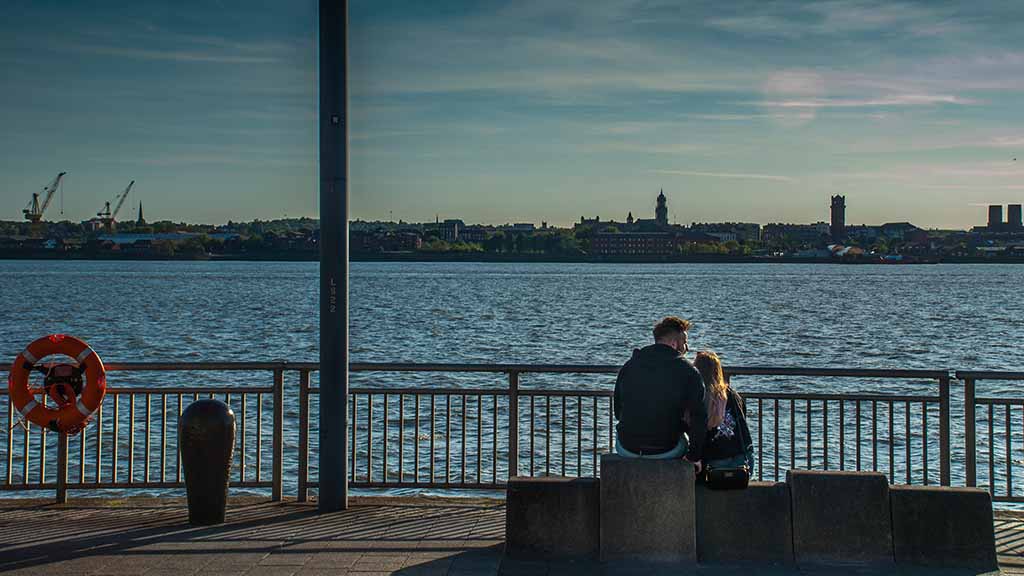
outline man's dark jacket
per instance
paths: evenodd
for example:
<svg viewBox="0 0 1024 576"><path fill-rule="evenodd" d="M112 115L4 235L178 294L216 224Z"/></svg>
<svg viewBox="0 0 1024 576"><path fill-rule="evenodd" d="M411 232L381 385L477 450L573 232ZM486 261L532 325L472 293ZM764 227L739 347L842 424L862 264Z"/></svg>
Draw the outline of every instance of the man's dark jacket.
<svg viewBox="0 0 1024 576"><path fill-rule="evenodd" d="M632 356L619 371L614 394L614 410L618 423L617 428L619 440L626 449L636 453L653 454L667 452L676 446L684 432L690 436L688 458L693 461L700 460L706 432L705 388L699 372L676 350L666 344L654 344L641 349L635 349ZM688 424L683 418L689 412Z"/></svg>

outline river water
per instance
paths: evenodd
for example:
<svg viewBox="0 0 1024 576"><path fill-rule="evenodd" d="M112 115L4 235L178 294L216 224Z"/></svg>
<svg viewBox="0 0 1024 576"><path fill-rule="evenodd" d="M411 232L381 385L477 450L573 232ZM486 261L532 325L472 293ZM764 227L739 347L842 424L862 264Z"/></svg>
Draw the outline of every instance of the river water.
<svg viewBox="0 0 1024 576"><path fill-rule="evenodd" d="M1008 265L861 266L774 264L353 263L351 267L351 360L371 362L621 364L634 348L648 344L654 321L670 313L692 319L691 348L717 350L727 365L923 369L1024 370L1024 267ZM317 263L189 262L0 261L0 358L9 361L35 337L60 331L86 339L107 362L164 361L315 361L318 357ZM764 378L735 382L745 390L895 392L934 390L928 383ZM268 385L268 376L245 373L112 375L110 385ZM502 377L470 374L406 375L354 374L352 383L362 386L501 386ZM575 378L535 376L527 385L551 387L611 387L610 377ZM298 415L291 382L285 414L289 429ZM286 465L294 466L295 434L286 434ZM985 390L994 394L1014 393L1009 383L993 383Z"/></svg>

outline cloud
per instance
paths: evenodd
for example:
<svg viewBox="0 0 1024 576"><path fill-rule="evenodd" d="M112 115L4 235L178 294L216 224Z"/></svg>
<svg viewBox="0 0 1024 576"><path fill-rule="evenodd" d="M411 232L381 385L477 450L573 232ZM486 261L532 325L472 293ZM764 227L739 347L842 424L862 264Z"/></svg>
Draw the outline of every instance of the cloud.
<svg viewBox="0 0 1024 576"><path fill-rule="evenodd" d="M918 187L922 189L947 190L980 190L1003 191L1009 191L1024 190L1024 185L985 185L969 184L951 185L935 184L933 185L922 185ZM997 204L1001 202L991 202L987 203L969 204L976 206L986 206L990 204Z"/></svg>
<svg viewBox="0 0 1024 576"><path fill-rule="evenodd" d="M741 179L762 180L782 182L794 182L796 179L786 176L764 174L744 173L732 173L712 172L679 170L651 170L650 172L657 174L681 176L689 176L734 179Z"/></svg>
<svg viewBox="0 0 1024 576"><path fill-rule="evenodd" d="M666 155L680 155L687 154L706 149L705 146L687 143L670 143L660 144L640 142L604 142L595 144L588 144L582 147L583 151L598 152L606 152L610 151Z"/></svg>
<svg viewBox="0 0 1024 576"><path fill-rule="evenodd" d="M144 60L156 60L186 62L201 62L227 64L275 64L283 62L281 58L270 56L253 56L174 49L158 49L128 48L112 46L89 44L80 42L64 44L64 50L74 52L82 52L100 55L113 56Z"/></svg>
<svg viewBox="0 0 1024 576"><path fill-rule="evenodd" d="M904 94L875 98L857 99L835 98L822 98L760 101L756 103L761 106L786 109L791 108L809 109L908 106L927 106L943 104L964 105L976 104L978 101L951 95L917 94Z"/></svg>
<svg viewBox="0 0 1024 576"><path fill-rule="evenodd" d="M756 5L754 13L709 18L703 23L708 27L742 35L775 37L793 39L809 36L835 36L896 31L912 36L932 37L962 35L975 29L971 24L957 18L953 10L943 7L873 0L834 0L814 3L764 3Z"/></svg>
<svg viewBox="0 0 1024 576"><path fill-rule="evenodd" d="M826 180L869 180L898 182L912 184L918 188L951 189L995 187L992 189L1009 189L1024 178L1024 165L1019 166L1017 162L1008 161L1004 162L971 162L956 164L902 164L875 171L859 172L836 172L817 174L813 176ZM1010 180L1010 183L1002 184L999 180Z"/></svg>

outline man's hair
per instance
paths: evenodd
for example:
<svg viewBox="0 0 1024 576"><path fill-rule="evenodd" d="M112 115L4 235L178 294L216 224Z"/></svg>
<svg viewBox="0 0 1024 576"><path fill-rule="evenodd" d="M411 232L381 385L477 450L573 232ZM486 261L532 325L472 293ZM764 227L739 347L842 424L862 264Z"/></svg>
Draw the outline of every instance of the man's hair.
<svg viewBox="0 0 1024 576"><path fill-rule="evenodd" d="M689 321L673 316L669 316L664 318L655 325L653 331L653 336L656 341L660 340L672 334L681 334L687 332L691 325Z"/></svg>

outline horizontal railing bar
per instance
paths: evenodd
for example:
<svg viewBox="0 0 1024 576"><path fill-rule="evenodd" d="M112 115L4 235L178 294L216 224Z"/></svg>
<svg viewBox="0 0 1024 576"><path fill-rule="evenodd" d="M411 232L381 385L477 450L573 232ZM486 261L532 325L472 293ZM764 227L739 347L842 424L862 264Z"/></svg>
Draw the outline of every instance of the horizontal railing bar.
<svg viewBox="0 0 1024 576"><path fill-rule="evenodd" d="M1024 380L1024 372L1010 372L988 371L956 371L955 374L958 380L968 379L981 380Z"/></svg>
<svg viewBox="0 0 1024 576"><path fill-rule="evenodd" d="M159 488L165 489L178 488L185 488L185 482L138 481L130 483L126 481L116 482L90 482L80 483L70 482L66 484L67 490L112 489L136 489ZM52 490L56 488L56 483L52 482L45 484L0 484L0 490L6 491L31 490ZM228 487L237 488L270 488L273 484L269 481L247 481L243 482L231 481Z"/></svg>
<svg viewBox="0 0 1024 576"><path fill-rule="evenodd" d="M267 387L231 387L224 386L220 387L143 387L121 388L106 388L106 395L115 394L153 394L166 395L189 394L269 394L273 392L273 388ZM8 390L0 388L0 395L8 395Z"/></svg>
<svg viewBox="0 0 1024 576"><path fill-rule="evenodd" d="M350 480L347 484L351 487L360 488L423 488L446 489L504 489L507 484L503 481L499 481L495 483L468 483L437 482L433 483L427 482L354 482ZM319 481L312 481L305 484L309 488L319 488Z"/></svg>
<svg viewBox="0 0 1024 576"><path fill-rule="evenodd" d="M809 393L779 393L745 392L740 386L739 391L744 399L783 400L806 400L853 401L861 401L904 402L908 401L915 402L938 402L942 399L938 396L932 396L861 394L831 394Z"/></svg>
<svg viewBox="0 0 1024 576"><path fill-rule="evenodd" d="M724 373L729 376L736 375L797 376L807 376L885 378L929 379L949 378L949 372L944 370L913 370L891 369L861 369L839 368L759 367L723 367Z"/></svg>
<svg viewBox="0 0 1024 576"><path fill-rule="evenodd" d="M104 370L109 371L155 371L159 372L172 371L270 371L279 369L294 370L300 370L300 364L284 362L185 362L178 363L160 362L114 362L108 363L104 361ZM12 365L8 363L0 363L0 371L9 371Z"/></svg>
<svg viewBox="0 0 1024 576"><path fill-rule="evenodd" d="M388 388L384 387L374 388L369 388L362 387L358 388L350 388L348 393L352 394L365 395L369 394L380 395L385 393L390 395L409 394L428 395L441 396L446 395L491 396L495 395L502 396L507 396L509 393L507 389L467 388ZM320 390L319 387L310 387L308 392L319 394Z"/></svg>
<svg viewBox="0 0 1024 576"><path fill-rule="evenodd" d="M617 373L621 366L605 365L580 365L560 364L556 365L538 364L465 364L417 363L350 363L349 372L475 372L506 373L510 372L527 373Z"/></svg>
<svg viewBox="0 0 1024 576"><path fill-rule="evenodd" d="M807 400L853 401L858 400L866 401L925 402L939 402L941 397L929 395L905 395L786 393L744 392L741 387L740 392L746 398L752 399ZM507 396L509 391L498 389L437 388L353 388L348 391L352 394L365 395L371 394L378 395L384 393L395 395L400 394L414 394L440 396L449 395L488 396ZM614 390L555 390L519 388L519 396L554 397L614 397ZM309 393L319 394L319 388L311 387Z"/></svg>
<svg viewBox="0 0 1024 576"><path fill-rule="evenodd" d="M454 364L432 363L350 363L349 372L463 372L492 373L618 373L619 365L524 364ZM866 369L836 368L768 367L738 367L723 367L726 375L862 377L889 377L916 379L935 379L949 377L949 372L936 370ZM315 362L248 362L134 363L105 363L107 371L263 371L268 370L319 371L319 363ZM983 378L1024 379L1024 372L965 372L956 373L965 377ZM4 362L0 367L0 371L8 371L12 365Z"/></svg>
<svg viewBox="0 0 1024 576"><path fill-rule="evenodd" d="M975 400L975 404L980 405L1001 405L1020 406L1024 406L1024 398L985 398L977 397Z"/></svg>

